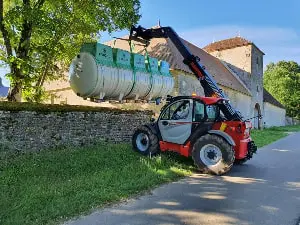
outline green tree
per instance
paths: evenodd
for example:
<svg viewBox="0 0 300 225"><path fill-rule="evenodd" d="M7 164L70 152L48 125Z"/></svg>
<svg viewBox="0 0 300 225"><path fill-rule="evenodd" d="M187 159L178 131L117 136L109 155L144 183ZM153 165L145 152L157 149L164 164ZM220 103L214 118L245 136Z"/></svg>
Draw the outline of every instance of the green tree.
<svg viewBox="0 0 300 225"><path fill-rule="evenodd" d="M112 31L129 28L139 20L140 16L139 14L140 4L139 0L4 0L0 0L0 61L9 66L11 72L6 76L9 78L11 87L8 96L8 101L16 101L20 100L21 92L26 97L34 101L39 101L43 95L43 85L46 80L56 79L61 76L68 68L72 59L77 53L82 43L86 41L97 40L100 36L100 31Z"/></svg>
<svg viewBox="0 0 300 225"><path fill-rule="evenodd" d="M282 104L286 107L287 115L294 117L300 118L300 65L295 62L291 61L281 61L275 64L271 63L268 65L266 70L264 73L264 85L267 90Z"/></svg>

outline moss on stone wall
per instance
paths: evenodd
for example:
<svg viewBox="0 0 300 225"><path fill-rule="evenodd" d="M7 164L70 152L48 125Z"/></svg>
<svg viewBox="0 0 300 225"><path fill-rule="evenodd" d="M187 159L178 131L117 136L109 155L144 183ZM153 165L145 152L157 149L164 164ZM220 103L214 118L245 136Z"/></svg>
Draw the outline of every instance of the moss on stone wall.
<svg viewBox="0 0 300 225"><path fill-rule="evenodd" d="M74 105L44 104L32 103L24 102L20 103L10 102L0 102L0 110L3 111L26 111L47 112L107 112L119 114L124 112L133 114L144 111L148 114L152 114L150 110L142 110L120 109L116 108L100 107L96 107L80 105Z"/></svg>

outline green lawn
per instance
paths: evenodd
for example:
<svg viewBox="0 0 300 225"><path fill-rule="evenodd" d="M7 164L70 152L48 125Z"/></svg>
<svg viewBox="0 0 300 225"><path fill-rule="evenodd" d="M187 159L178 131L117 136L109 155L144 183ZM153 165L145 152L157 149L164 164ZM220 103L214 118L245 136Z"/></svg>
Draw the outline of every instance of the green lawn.
<svg viewBox="0 0 300 225"><path fill-rule="evenodd" d="M132 151L130 145L124 144L100 144L95 146L75 149L65 149L41 152L37 154L28 154L0 159L0 224L54 224L83 213L88 213L94 208L103 206L109 203L117 202L150 189L160 184L178 179L193 172L192 161L171 153L161 155L154 158L143 157ZM258 146L263 146L286 135L286 131L300 131L300 126L296 127L290 127L266 129L262 131L254 131L252 135Z"/></svg>
<svg viewBox="0 0 300 225"><path fill-rule="evenodd" d="M271 143L279 139L288 135L287 131L288 132L291 132L300 131L300 125L296 126L292 126L278 127L274 127L262 130L252 130L251 132L251 136L255 142L258 147L262 147L263 146Z"/></svg>

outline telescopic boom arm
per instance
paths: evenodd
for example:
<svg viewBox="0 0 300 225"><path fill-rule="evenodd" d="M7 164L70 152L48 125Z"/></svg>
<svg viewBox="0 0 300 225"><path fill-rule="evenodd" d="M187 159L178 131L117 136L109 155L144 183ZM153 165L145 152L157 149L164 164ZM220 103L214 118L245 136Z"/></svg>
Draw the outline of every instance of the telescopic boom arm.
<svg viewBox="0 0 300 225"><path fill-rule="evenodd" d="M136 41L141 42L147 45L149 44L152 38L169 38L174 44L183 57L184 58L183 62L188 66L200 82L204 90L205 96L212 97L227 98L223 91L219 88L217 84L212 77L199 62L200 62L200 58L198 56L194 56L183 42L176 32L170 27L162 27L156 28L146 29L140 26L136 27L132 26L129 39ZM224 104L220 105L220 107L225 116L228 120L243 121L242 116L231 106L229 102L225 102Z"/></svg>

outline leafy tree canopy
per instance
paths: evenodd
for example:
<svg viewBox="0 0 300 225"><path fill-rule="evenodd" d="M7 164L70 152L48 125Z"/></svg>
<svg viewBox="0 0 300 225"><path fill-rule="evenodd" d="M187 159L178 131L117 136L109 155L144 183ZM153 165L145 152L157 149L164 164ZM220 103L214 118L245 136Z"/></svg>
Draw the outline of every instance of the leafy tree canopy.
<svg viewBox="0 0 300 225"><path fill-rule="evenodd" d="M0 0L0 61L9 66L11 72L6 76L10 79L11 88L8 96L8 100L13 101L17 101L22 90L24 96L34 101L40 101L42 96L42 88L43 84L46 80L57 79L68 67L73 57L77 54L82 43L86 41L97 40L101 31L107 31L111 32L116 30L129 28L139 20L140 16L139 14L140 4L139 0L30 0Z"/></svg>
<svg viewBox="0 0 300 225"><path fill-rule="evenodd" d="M264 85L267 90L282 104L286 107L287 115L294 117L300 118L300 65L295 62L291 61L280 61L277 63L270 63L267 68L264 74Z"/></svg>

